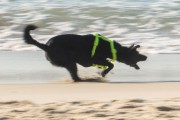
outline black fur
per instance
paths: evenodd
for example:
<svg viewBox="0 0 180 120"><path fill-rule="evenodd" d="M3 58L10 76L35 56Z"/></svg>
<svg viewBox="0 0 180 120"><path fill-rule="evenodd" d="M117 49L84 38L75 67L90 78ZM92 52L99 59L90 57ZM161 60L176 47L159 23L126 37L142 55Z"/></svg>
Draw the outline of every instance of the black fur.
<svg viewBox="0 0 180 120"><path fill-rule="evenodd" d="M38 27L33 25L29 25L25 27L24 32L24 39L26 43L35 45L36 46L40 48L46 52L46 57L52 64L57 66L64 67L70 72L72 79L76 81L80 81L81 80L78 76L77 71L77 63L85 67L89 67L93 65L91 64L96 64L100 65L107 66L107 70L106 68L102 73L103 78L114 66L112 63L107 60L107 58L112 58L112 55L109 42L106 41L101 39L95 53L94 57L91 57L91 54L95 38L92 34L86 35L81 35L69 34L59 35L52 38L45 44L42 44L33 39L30 34L30 30L34 30ZM133 67L137 69L139 69L137 62L142 61L146 61L147 57L141 54L136 50L136 49L141 46L137 45L137 46L132 45L131 47L125 47L114 41L114 45L117 51L117 61L122 62Z"/></svg>

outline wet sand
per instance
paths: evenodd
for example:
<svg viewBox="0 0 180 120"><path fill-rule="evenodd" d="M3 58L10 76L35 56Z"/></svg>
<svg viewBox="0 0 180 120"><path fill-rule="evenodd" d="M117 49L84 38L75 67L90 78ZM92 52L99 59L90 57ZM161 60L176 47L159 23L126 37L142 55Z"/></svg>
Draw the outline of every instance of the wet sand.
<svg viewBox="0 0 180 120"><path fill-rule="evenodd" d="M14 51L1 51L0 54L0 67L1 65L0 74L0 83L13 83L11 84L18 83L47 83L57 81L62 81L71 79L66 69L59 67L52 66L46 59L43 51L18 51L20 52ZM147 54L148 58L146 62L142 62L138 63L139 67L141 68L140 70L136 70L133 68L122 63L114 62L115 66L113 70L111 70L109 74L104 79L108 80L108 82L159 82L165 82L180 81L180 76L179 72L180 68L180 55L178 54ZM86 68L79 66L78 65L78 70L79 76L83 78L87 78L100 77L99 72L103 71L102 70L95 67L90 67Z"/></svg>

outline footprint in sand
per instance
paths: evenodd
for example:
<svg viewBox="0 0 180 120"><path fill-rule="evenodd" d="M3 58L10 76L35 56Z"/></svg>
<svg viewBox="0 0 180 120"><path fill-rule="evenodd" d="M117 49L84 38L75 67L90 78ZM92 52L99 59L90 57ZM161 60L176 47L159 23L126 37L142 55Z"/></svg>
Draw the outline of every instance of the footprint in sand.
<svg viewBox="0 0 180 120"><path fill-rule="evenodd" d="M161 107L157 107L157 110L162 111L175 111L180 110L180 108L171 107L163 106L159 106Z"/></svg>
<svg viewBox="0 0 180 120"><path fill-rule="evenodd" d="M30 110L24 109L16 109L11 111L12 112L19 113L28 112ZM0 120L1 120L1 119L0 118Z"/></svg>
<svg viewBox="0 0 180 120"><path fill-rule="evenodd" d="M64 114L69 112L71 110L63 110L59 111L61 110L57 110L54 108L46 108L42 111L44 112L48 112L50 114Z"/></svg>
<svg viewBox="0 0 180 120"><path fill-rule="evenodd" d="M92 117L104 117L102 118L111 116L113 115L100 114L96 114Z"/></svg>
<svg viewBox="0 0 180 120"><path fill-rule="evenodd" d="M142 103L146 101L142 99L134 99L127 102L138 103Z"/></svg>
<svg viewBox="0 0 180 120"><path fill-rule="evenodd" d="M0 120L9 120L9 118L7 117L0 117Z"/></svg>
<svg viewBox="0 0 180 120"><path fill-rule="evenodd" d="M57 109L51 108L47 108L42 111L44 112L55 111Z"/></svg>
<svg viewBox="0 0 180 120"><path fill-rule="evenodd" d="M120 108L121 109L129 109L142 107L140 106L130 105L126 105Z"/></svg>

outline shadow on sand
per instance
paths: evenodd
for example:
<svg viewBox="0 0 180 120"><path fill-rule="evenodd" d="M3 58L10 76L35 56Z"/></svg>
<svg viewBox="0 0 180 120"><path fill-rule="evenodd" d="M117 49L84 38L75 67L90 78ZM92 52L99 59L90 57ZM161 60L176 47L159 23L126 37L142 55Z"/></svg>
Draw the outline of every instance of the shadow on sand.
<svg viewBox="0 0 180 120"><path fill-rule="evenodd" d="M82 78L82 81L78 81L81 82L86 82L95 83L93 82L102 83L107 83L111 82L106 79L102 77L93 77L89 78L85 77L87 78Z"/></svg>

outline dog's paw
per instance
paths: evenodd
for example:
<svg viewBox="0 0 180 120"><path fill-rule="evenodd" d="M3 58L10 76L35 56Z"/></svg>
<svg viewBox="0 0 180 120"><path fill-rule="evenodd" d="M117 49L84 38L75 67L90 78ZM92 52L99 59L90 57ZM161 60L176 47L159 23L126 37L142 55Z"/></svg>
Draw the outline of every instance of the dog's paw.
<svg viewBox="0 0 180 120"><path fill-rule="evenodd" d="M82 79L78 78L77 78L73 80L75 81L73 82L79 82L84 81Z"/></svg>
<svg viewBox="0 0 180 120"><path fill-rule="evenodd" d="M105 77L106 73L104 72L102 72L101 75L103 77Z"/></svg>

